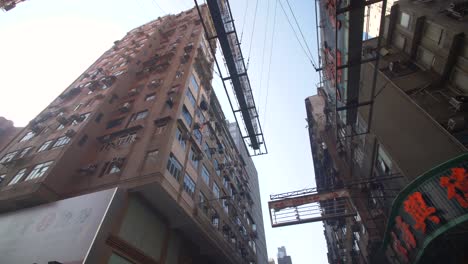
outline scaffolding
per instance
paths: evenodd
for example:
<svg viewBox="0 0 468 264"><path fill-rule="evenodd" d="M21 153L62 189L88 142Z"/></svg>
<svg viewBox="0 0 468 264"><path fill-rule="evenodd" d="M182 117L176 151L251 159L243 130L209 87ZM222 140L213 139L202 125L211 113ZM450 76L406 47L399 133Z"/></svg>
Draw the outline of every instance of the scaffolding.
<svg viewBox="0 0 468 264"><path fill-rule="evenodd" d="M267 154L267 149L251 87L245 63L233 18L228 0L208 0L207 4L216 34L210 37L206 27L206 22L201 13L197 0L194 1L196 5L213 55L215 58L217 68L225 90L238 127L242 134L242 138L250 156L254 156ZM223 78L211 41L217 39L222 51L229 76ZM230 83L234 94L234 98L230 98L226 82ZM244 130L242 129L239 120L241 118ZM234 100L237 106L232 105Z"/></svg>

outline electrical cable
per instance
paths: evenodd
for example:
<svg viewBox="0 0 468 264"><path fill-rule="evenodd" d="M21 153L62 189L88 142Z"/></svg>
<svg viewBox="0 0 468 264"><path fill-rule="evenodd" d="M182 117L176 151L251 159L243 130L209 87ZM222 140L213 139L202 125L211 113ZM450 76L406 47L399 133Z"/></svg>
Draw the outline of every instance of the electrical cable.
<svg viewBox="0 0 468 264"><path fill-rule="evenodd" d="M248 69L250 60L251 51L252 47L253 37L255 29L256 20L258 5L258 0L256 0L256 4L255 8L254 17L253 25L251 34L249 50L248 54L248 58L247 62L246 69Z"/></svg>
<svg viewBox="0 0 468 264"><path fill-rule="evenodd" d="M156 0L155 0L151 2L155 3L158 8L165 14L167 14L167 12L158 4Z"/></svg>
<svg viewBox="0 0 468 264"><path fill-rule="evenodd" d="M258 96L259 100L261 100L262 84L263 77L264 63L265 54L266 46L267 34L268 30L269 14L270 5L270 1L267 1L267 14L265 26L265 30L263 46L262 53L261 65L260 80L258 91L259 91ZM258 114L260 114L260 111L258 111Z"/></svg>
<svg viewBox="0 0 468 264"><path fill-rule="evenodd" d="M274 39L276 23L276 17L277 5L280 0L277 0L275 4L274 16L273 21L273 28L271 42L271 46L269 59L269 63L267 77L267 86L265 104L263 114L264 115L263 124L265 127L266 129L266 124L265 126L266 120L266 112L268 100L269 85L270 81L271 64L273 51L274 43Z"/></svg>
<svg viewBox="0 0 468 264"><path fill-rule="evenodd" d="M289 0L286 0L286 2L292 14L296 24L298 28L303 40L306 47L312 60L312 62L314 66L314 68L317 68L316 65L315 61L305 38L300 26L294 13L290 5Z"/></svg>
<svg viewBox="0 0 468 264"><path fill-rule="evenodd" d="M244 15L242 27L241 32L240 43L242 43L243 36L246 20L247 13L248 9L248 6L249 0L246 0L246 6L244 11Z"/></svg>
<svg viewBox="0 0 468 264"><path fill-rule="evenodd" d="M281 8L291 28L292 29L295 36L303 51L307 58L310 62L314 68L315 68L314 64L305 49L296 32L293 26L290 21L288 16L281 2L282 1L279 1L280 5Z"/></svg>

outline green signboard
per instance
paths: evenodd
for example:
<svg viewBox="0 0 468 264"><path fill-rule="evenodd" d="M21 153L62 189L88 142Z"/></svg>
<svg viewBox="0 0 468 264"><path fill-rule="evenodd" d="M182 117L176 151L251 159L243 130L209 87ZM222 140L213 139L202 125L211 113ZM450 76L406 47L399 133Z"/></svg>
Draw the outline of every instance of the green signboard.
<svg viewBox="0 0 468 264"><path fill-rule="evenodd" d="M389 217L384 239L383 248L386 252L392 251L398 258L401 263L417 263L424 254L425 250L434 239L454 227L468 220L468 152L425 173L409 184L396 198L393 204L391 213Z"/></svg>

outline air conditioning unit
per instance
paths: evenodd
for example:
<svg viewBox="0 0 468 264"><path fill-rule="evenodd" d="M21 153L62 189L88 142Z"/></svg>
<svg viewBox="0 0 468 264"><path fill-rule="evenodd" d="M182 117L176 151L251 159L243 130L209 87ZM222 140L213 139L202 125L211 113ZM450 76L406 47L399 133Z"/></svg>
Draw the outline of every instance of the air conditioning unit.
<svg viewBox="0 0 468 264"><path fill-rule="evenodd" d="M129 90L128 94L129 96L133 96L137 94L138 94L138 90L136 88L132 88L134 89Z"/></svg>
<svg viewBox="0 0 468 264"><path fill-rule="evenodd" d="M65 135L68 137L73 137L76 133L77 132L73 129L70 129L66 131Z"/></svg>
<svg viewBox="0 0 468 264"><path fill-rule="evenodd" d="M112 137L110 135L106 135L104 136L100 138L99 137L99 141L102 143L108 143L112 141Z"/></svg>
<svg viewBox="0 0 468 264"><path fill-rule="evenodd" d="M40 124L35 124L31 126L31 130L36 134L39 134L44 128L44 126Z"/></svg>
<svg viewBox="0 0 468 264"><path fill-rule="evenodd" d="M131 107L131 103L127 102L125 103L118 109L122 112L127 112L129 111Z"/></svg>
<svg viewBox="0 0 468 264"><path fill-rule="evenodd" d="M209 107L208 108L208 103L204 100L202 100L200 104L200 109L204 111L207 111Z"/></svg>
<svg viewBox="0 0 468 264"><path fill-rule="evenodd" d="M194 124L194 129L197 130L201 128L201 127L200 123L196 122Z"/></svg>
<svg viewBox="0 0 468 264"><path fill-rule="evenodd" d="M186 132L182 134L182 139L184 140L186 140L190 139L190 133Z"/></svg>
<svg viewBox="0 0 468 264"><path fill-rule="evenodd" d="M67 125L69 121L63 114L56 117L58 118L56 119L57 121L58 122L63 125Z"/></svg>
<svg viewBox="0 0 468 264"><path fill-rule="evenodd" d="M91 175L95 172L96 172L98 166L96 165L98 164L93 164L86 166L79 169L78 171L79 173L87 175Z"/></svg>
<svg viewBox="0 0 468 264"><path fill-rule="evenodd" d="M467 110L468 110L468 100L463 96L457 96L455 97L451 97L449 100L450 105L458 112L463 112Z"/></svg>
<svg viewBox="0 0 468 264"><path fill-rule="evenodd" d="M466 122L464 117L462 116L457 116L449 119L447 123L447 130L449 130L451 132L457 132L463 130L466 126Z"/></svg>
<svg viewBox="0 0 468 264"><path fill-rule="evenodd" d="M166 103L171 109L173 107L174 103L174 101L172 97L168 97L167 101L166 99Z"/></svg>

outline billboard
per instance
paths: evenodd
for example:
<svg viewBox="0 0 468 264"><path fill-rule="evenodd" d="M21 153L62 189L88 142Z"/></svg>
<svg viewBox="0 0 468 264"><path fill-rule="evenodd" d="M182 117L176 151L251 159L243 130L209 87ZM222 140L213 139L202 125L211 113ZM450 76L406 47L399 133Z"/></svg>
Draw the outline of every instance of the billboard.
<svg viewBox="0 0 468 264"><path fill-rule="evenodd" d="M57 261L63 264L72 264L83 263L91 247L107 211L117 192L115 188L46 204L5 214L0 215L0 263L17 264L33 263L42 264L51 261Z"/></svg>

